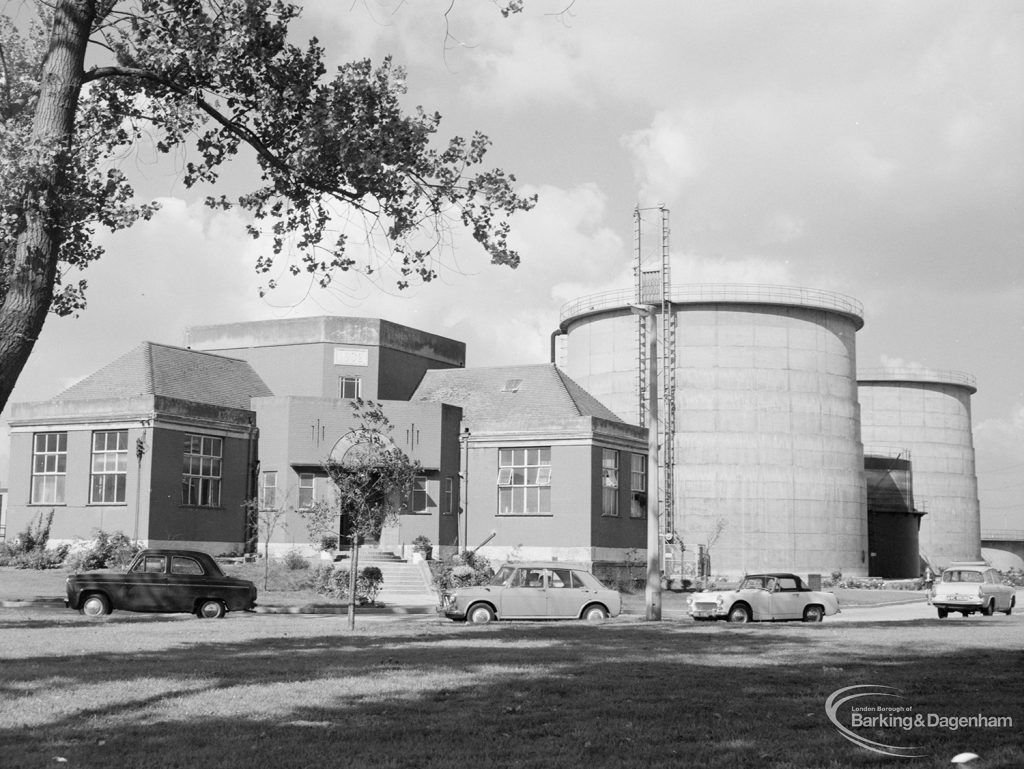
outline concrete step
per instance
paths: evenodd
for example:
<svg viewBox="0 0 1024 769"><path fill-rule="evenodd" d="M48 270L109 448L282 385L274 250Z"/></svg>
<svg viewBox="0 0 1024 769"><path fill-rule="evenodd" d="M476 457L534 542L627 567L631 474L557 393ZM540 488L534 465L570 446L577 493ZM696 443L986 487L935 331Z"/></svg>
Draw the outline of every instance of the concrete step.
<svg viewBox="0 0 1024 769"><path fill-rule="evenodd" d="M379 595L379 599L386 603L398 603L430 605L436 603L437 595L423 569L420 564L409 563L391 553L360 548L358 567L360 571L367 566L375 566L381 570L383 581ZM337 566L343 568L347 567L347 559L338 562Z"/></svg>

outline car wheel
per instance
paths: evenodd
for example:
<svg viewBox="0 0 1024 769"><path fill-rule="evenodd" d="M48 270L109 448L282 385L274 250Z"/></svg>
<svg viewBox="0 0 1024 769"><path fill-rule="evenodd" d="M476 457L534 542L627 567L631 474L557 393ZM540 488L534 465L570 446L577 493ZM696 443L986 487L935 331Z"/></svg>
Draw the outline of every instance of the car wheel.
<svg viewBox="0 0 1024 769"><path fill-rule="evenodd" d="M1011 601L1009 606L1004 612L1005 615L1010 616L1015 605L1015 596L1011 597Z"/></svg>
<svg viewBox="0 0 1024 769"><path fill-rule="evenodd" d="M109 600L104 594L94 593L87 596L82 603L79 612L87 617L97 617L110 614L112 610Z"/></svg>
<svg viewBox="0 0 1024 769"><path fill-rule="evenodd" d="M204 619L209 619L224 618L226 611L224 605L220 600L207 599L201 602L196 612L197 617Z"/></svg>
<svg viewBox="0 0 1024 769"><path fill-rule="evenodd" d="M943 619L948 616L948 610L943 608L938 608L937 611L938 618Z"/></svg>
<svg viewBox="0 0 1024 769"><path fill-rule="evenodd" d="M746 623L751 621L752 619L751 613L749 607L744 604L735 604L730 610L727 618L728 622L737 623Z"/></svg>
<svg viewBox="0 0 1024 769"><path fill-rule="evenodd" d="M467 613L467 618L470 623L477 624L487 624L495 620L495 615L493 610L487 604L478 604L471 607Z"/></svg>
<svg viewBox="0 0 1024 769"><path fill-rule="evenodd" d="M805 608L803 615L803 622L822 622L824 615L824 610L822 606L818 605L810 605Z"/></svg>
<svg viewBox="0 0 1024 769"><path fill-rule="evenodd" d="M596 605L591 605L586 608L583 613L583 619L590 621L602 621L608 618L608 613L604 606Z"/></svg>
<svg viewBox="0 0 1024 769"><path fill-rule="evenodd" d="M981 614L984 616L992 616L994 612L994 600L990 600L986 605L981 608Z"/></svg>

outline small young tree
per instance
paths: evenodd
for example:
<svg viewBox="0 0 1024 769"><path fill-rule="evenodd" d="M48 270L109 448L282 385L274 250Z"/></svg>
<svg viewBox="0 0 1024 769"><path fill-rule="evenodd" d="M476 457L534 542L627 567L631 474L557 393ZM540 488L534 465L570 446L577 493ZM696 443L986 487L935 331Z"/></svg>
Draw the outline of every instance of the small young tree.
<svg viewBox="0 0 1024 769"><path fill-rule="evenodd" d="M264 581L263 590L267 591L269 582L269 544L272 537L278 527L287 528L284 519L287 511L282 507L262 508L258 500L252 499L243 503L250 531L256 532L253 539L263 543L264 569Z"/></svg>
<svg viewBox="0 0 1024 769"><path fill-rule="evenodd" d="M329 458L323 465L335 490L334 519L344 515L349 523L349 539L351 552L348 617L349 628L354 629L359 545L368 538L378 535L382 528L395 521L420 469L419 463L412 460L392 442L389 435L393 427L378 403L356 399L351 405L358 424L346 438L344 452Z"/></svg>

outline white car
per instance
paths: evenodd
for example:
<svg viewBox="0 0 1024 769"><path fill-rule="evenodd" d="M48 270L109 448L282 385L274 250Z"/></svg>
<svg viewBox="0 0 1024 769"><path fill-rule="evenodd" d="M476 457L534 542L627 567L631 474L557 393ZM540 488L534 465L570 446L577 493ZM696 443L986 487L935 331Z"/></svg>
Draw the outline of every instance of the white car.
<svg viewBox="0 0 1024 769"><path fill-rule="evenodd" d="M950 612L960 612L964 617L976 612L988 617L998 611L1010 616L1015 605L1015 588L1002 584L1002 578L999 572L984 562L954 562L942 572L940 580L935 583L929 596L929 603L935 607L939 618L946 618Z"/></svg>
<svg viewBox="0 0 1024 769"><path fill-rule="evenodd" d="M838 602L834 594L810 590L797 575L787 573L770 573L764 574L746 575L736 590L696 593L688 598L688 614L696 620L712 620L725 619L730 622L797 620L808 622L820 622L824 616L840 613Z"/></svg>
<svg viewBox="0 0 1024 769"><path fill-rule="evenodd" d="M503 565L487 585L459 588L443 595L441 609L446 616L453 620L481 624L496 620L521 619L585 619L594 621L617 616L621 609L621 598L618 592L605 587L596 577L582 568L561 562L533 562Z"/></svg>

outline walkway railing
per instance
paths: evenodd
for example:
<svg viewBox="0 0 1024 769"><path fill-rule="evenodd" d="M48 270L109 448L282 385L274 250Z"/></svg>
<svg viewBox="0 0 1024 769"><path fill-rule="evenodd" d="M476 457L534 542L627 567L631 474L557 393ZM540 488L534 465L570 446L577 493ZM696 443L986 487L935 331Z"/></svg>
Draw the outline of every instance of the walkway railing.
<svg viewBox="0 0 1024 769"><path fill-rule="evenodd" d="M1019 541L1024 542L1024 530L1000 529L995 529L991 530L982 530L980 540L1001 541Z"/></svg>
<svg viewBox="0 0 1024 769"><path fill-rule="evenodd" d="M863 306L857 299L831 291L800 287L759 284L682 284L671 286L671 302L680 304L714 302L766 304L809 307L836 311L854 317L862 323L863 317ZM635 301L634 289L619 289L589 295L567 302L560 310L561 323L574 317L608 309L625 308Z"/></svg>
<svg viewBox="0 0 1024 769"><path fill-rule="evenodd" d="M951 371L906 367L893 367L858 370L857 375L858 381L909 381L930 382L959 385L976 389L976 380L972 374L960 371Z"/></svg>

